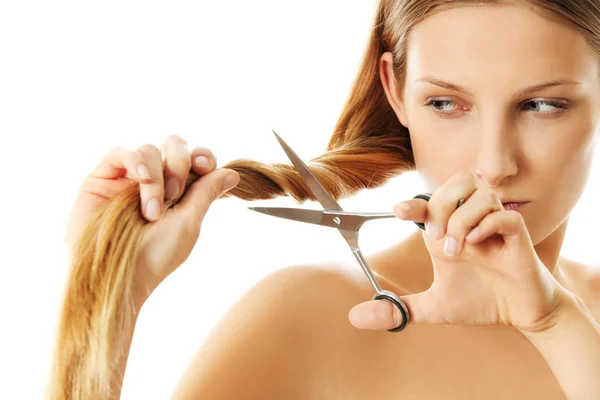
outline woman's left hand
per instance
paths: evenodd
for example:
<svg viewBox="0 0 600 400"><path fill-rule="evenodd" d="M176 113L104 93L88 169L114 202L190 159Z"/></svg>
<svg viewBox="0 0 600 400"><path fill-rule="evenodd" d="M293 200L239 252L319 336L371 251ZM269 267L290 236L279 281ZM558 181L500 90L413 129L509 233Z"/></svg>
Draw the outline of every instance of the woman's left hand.
<svg viewBox="0 0 600 400"><path fill-rule="evenodd" d="M409 323L453 324L472 325L505 324L513 326L524 332L538 332L548 329L553 325L567 293L537 256L522 215L518 211L505 210L497 194L488 186L480 187L473 173L457 173L434 192L429 201L418 199L406 201L411 207L410 211L404 211L398 206L394 207L394 214L402 219L426 223L427 233L422 233L433 264L434 280L430 288L422 293L402 296L411 314ZM388 301L374 300L357 305L350 312L350 321L356 328L377 329L392 329L399 325L402 317L396 307ZM456 241L457 255L448 255L444 250L449 250L451 238ZM428 235L435 232L435 226L439 232L439 239L432 238ZM460 198L467 200L461 206L456 208Z"/></svg>

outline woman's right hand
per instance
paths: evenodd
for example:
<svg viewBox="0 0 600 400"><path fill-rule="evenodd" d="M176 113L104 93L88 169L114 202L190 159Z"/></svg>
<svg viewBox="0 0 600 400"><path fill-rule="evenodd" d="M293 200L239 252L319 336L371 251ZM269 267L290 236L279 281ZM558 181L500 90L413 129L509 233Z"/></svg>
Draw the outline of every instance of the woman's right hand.
<svg viewBox="0 0 600 400"><path fill-rule="evenodd" d="M74 243L93 215L115 196L131 185L134 180L140 187L141 207L144 217L152 223L145 234L135 278L148 292L152 290L187 259L199 236L202 221L211 203L240 182L238 172L226 169L216 169L216 158L208 148L197 147L190 153L185 140L173 134L163 144L160 149L148 143L134 152L120 147L113 148L87 177L79 191L67 228L66 245L72 252ZM200 176L199 180L191 185L182 196L190 171ZM164 211L165 199L176 199L178 203Z"/></svg>

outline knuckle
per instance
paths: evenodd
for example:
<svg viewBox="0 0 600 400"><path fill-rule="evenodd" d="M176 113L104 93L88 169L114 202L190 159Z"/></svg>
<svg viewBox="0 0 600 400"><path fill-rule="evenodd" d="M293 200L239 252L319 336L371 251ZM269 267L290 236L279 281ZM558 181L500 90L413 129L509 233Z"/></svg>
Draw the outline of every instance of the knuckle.
<svg viewBox="0 0 600 400"><path fill-rule="evenodd" d="M518 211L514 210L508 210L506 211L507 213L508 219L510 222L515 224L523 221L522 216Z"/></svg>
<svg viewBox="0 0 600 400"><path fill-rule="evenodd" d="M138 151L133 151L127 150L127 155L130 159L136 163L143 163L144 159L143 155Z"/></svg>
<svg viewBox="0 0 600 400"><path fill-rule="evenodd" d="M201 220L199 224L197 223L190 223L194 220L191 219L187 221L189 223L182 224L179 230L177 231L181 232L182 236L181 237L186 239L190 237L198 237L200 233L202 224Z"/></svg>
<svg viewBox="0 0 600 400"><path fill-rule="evenodd" d="M489 188L485 188L487 189L483 189L483 195L484 199L488 201L488 202L495 203L499 200L498 199L496 192L493 189Z"/></svg>
<svg viewBox="0 0 600 400"><path fill-rule="evenodd" d="M486 225L491 226L497 226L503 222L501 221L505 221L505 220L500 213L491 213L486 216L483 221L484 221Z"/></svg>
<svg viewBox="0 0 600 400"><path fill-rule="evenodd" d="M462 182L467 182L474 181L475 179L475 175L473 172L469 171L463 171L465 170L461 171L457 174L457 179Z"/></svg>
<svg viewBox="0 0 600 400"><path fill-rule="evenodd" d="M121 146L116 145L112 147L111 147L107 154L120 154L125 152L128 151L128 150Z"/></svg>
<svg viewBox="0 0 600 400"><path fill-rule="evenodd" d="M175 134L171 134L167 139L167 141L170 141L179 144L187 144L187 142L185 139L180 136Z"/></svg>
<svg viewBox="0 0 600 400"><path fill-rule="evenodd" d="M208 158L210 162L210 160L216 160L216 157L212 150L208 148L204 147L196 147L193 152L193 153L195 157L200 156L204 156Z"/></svg>
<svg viewBox="0 0 600 400"><path fill-rule="evenodd" d="M172 146L179 147L183 149L187 150L188 143L186 140L179 136L175 134L170 134L164 142L162 146L164 148L168 148Z"/></svg>
<svg viewBox="0 0 600 400"><path fill-rule="evenodd" d="M151 154L156 155L154 154L160 153L160 151L155 145L146 143L148 144L143 144L143 145L139 147L138 152L146 154Z"/></svg>

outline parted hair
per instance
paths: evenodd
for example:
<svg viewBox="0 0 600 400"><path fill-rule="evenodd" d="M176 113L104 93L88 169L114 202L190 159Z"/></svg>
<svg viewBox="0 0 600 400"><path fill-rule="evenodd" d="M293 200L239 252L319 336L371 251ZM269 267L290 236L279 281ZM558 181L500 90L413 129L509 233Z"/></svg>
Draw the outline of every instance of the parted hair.
<svg viewBox="0 0 600 400"><path fill-rule="evenodd" d="M582 33L600 59L600 2L596 0L380 0L366 49L356 77L325 151L306 165L336 199L350 196L365 188L376 188L403 172L416 169L408 129L401 124L387 100L379 74L379 60L384 52L393 52L394 78L402 87L405 77L405 59L408 37L412 27L428 16L452 7L482 5L522 4L552 18L565 21ZM57 337L47 390L48 398L55 400L92 400L114 398L117 394L111 392L110 379L125 355L121 336L134 322L134 306L132 288L136 263L143 235L149 223L141 214L139 184L132 182L131 186L111 199L89 222L76 242L71 258L57 331ZM239 184L221 197L233 196L246 200L270 199L280 196L291 196L297 201L316 200L292 165L267 164L248 159L238 159L222 166L236 171L240 176ZM185 190L200 177L190 173ZM176 202L165 202L165 209L173 206Z"/></svg>

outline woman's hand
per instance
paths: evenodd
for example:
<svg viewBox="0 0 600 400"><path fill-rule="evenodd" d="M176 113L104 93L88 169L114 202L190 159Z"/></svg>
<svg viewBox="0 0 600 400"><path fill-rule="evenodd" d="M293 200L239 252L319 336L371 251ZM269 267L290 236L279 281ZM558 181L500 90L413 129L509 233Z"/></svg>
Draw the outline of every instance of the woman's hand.
<svg viewBox="0 0 600 400"><path fill-rule="evenodd" d="M145 288L152 290L187 259L199 236L202 220L212 202L225 192L236 186L239 181L239 175L234 171L223 169L216 170L216 158L208 148L197 147L190 153L185 140L173 134L163 144L160 149L148 143L134 152L120 147L113 148L87 177L82 185L69 220L66 239L66 244L71 252L75 241L94 213L98 211L111 199L132 184L139 184L142 211L145 218L152 222L145 234L136 277ZM190 170L201 177L198 181L192 184L181 199ZM179 200L178 204L164 211L165 200Z"/></svg>
<svg viewBox="0 0 600 400"><path fill-rule="evenodd" d="M424 292L403 297L411 314L411 323L454 324L474 325L503 324L511 325L525 332L536 332L550 328L553 324L567 293L538 258L522 216L518 211L505 210L496 193L489 187L478 187L475 175L470 173L458 173L446 182L431 196L430 200L414 199L405 202L411 206L411 211L404 211L398 206L393 207L395 215L402 219L426 222L427 232L422 234L433 264L434 281L431 287ZM391 329L399 325L402 316L390 302L377 300L359 304L350 311L350 322L358 328L379 329ZM456 255L447 255L452 237L456 242ZM467 200L461 206L456 208L460 198ZM439 233L438 238L429 236L435 234L436 227Z"/></svg>

